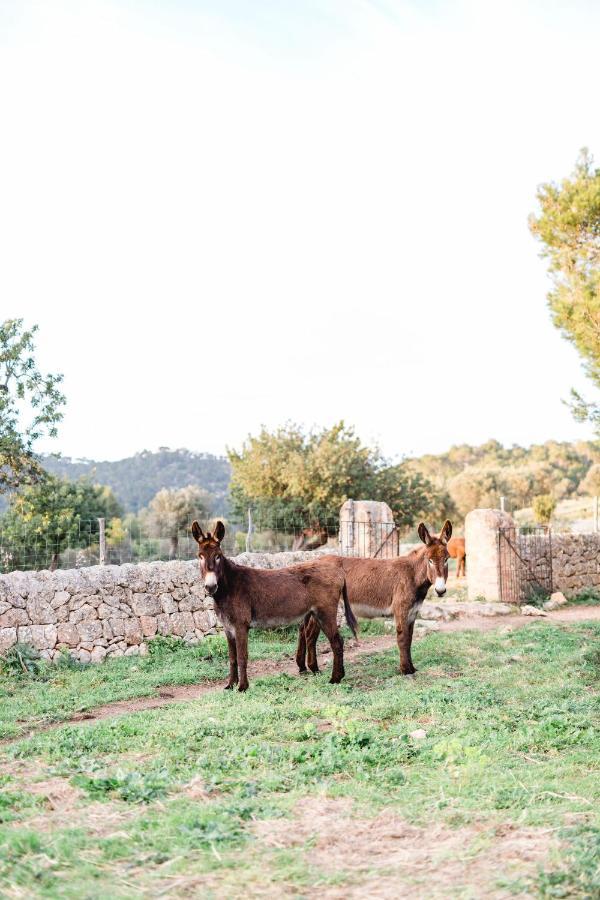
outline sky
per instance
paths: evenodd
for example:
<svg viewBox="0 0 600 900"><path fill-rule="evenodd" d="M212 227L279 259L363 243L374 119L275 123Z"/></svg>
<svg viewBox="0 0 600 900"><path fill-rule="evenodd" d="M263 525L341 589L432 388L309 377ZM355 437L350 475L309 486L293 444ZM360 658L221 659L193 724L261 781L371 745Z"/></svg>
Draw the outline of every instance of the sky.
<svg viewBox="0 0 600 900"><path fill-rule="evenodd" d="M39 324L38 358L43 370L63 373L67 403L59 437L39 448L81 458L115 459L162 445L216 453L240 446L248 434L291 421L318 428L343 418L390 459L496 438L506 444L591 438L591 428L574 422L564 402L572 386L593 397L575 351L552 326L546 304L550 278L527 224L539 183L567 176L584 145L600 158L599 86L600 4L589 2L290 0L0 0L0 316Z"/></svg>

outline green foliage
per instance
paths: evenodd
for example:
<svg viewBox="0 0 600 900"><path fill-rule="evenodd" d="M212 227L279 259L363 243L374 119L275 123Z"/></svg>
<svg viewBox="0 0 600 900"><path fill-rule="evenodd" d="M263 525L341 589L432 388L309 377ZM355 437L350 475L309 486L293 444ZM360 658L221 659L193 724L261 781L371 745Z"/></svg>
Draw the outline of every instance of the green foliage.
<svg viewBox="0 0 600 900"><path fill-rule="evenodd" d="M163 770L158 772L150 772L142 773L138 771L126 772L117 771L113 775L102 777L96 777L85 775L77 775L72 779L74 784L83 789L94 799L104 799L112 796L129 803L149 803L157 799L164 797L168 790L170 782L167 771Z"/></svg>
<svg viewBox="0 0 600 900"><path fill-rule="evenodd" d="M8 649L2 658L0 658L0 669L4 675L14 678L35 677L40 673L41 657L39 652L32 645L22 642L18 642Z"/></svg>
<svg viewBox="0 0 600 900"><path fill-rule="evenodd" d="M588 471L600 461L600 444L595 442L563 443L553 441L525 448L516 445L506 448L495 440L478 446L458 445L441 455L427 455L405 461L406 467L433 482L437 490L448 493L461 516L475 508L487 507L498 508L500 496L507 497L509 509L519 509L530 505L534 496L551 493L558 501L577 493Z"/></svg>
<svg viewBox="0 0 600 900"><path fill-rule="evenodd" d="M600 605L600 593L597 588L590 587L584 588L575 595L570 598L569 602L574 605L593 606Z"/></svg>
<svg viewBox="0 0 600 900"><path fill-rule="evenodd" d="M532 506L535 520L538 524L545 525L549 524L556 508L556 499L550 494L542 494L534 497Z"/></svg>
<svg viewBox="0 0 600 900"><path fill-rule="evenodd" d="M150 656L162 656L165 654L178 652L185 646L181 638L173 635L157 635L148 642L148 652Z"/></svg>
<svg viewBox="0 0 600 900"><path fill-rule="evenodd" d="M155 452L143 451L131 457L116 461L74 460L68 457L55 458L48 456L43 459L43 465L52 474L75 481L81 477L110 486L126 512L136 513L148 505L157 492L163 488L174 489L183 488L192 484L202 488L214 497L215 513L225 513L230 470L227 459L206 453L197 453L184 449L173 450L163 447Z"/></svg>
<svg viewBox="0 0 600 900"><path fill-rule="evenodd" d="M537 191L539 213L531 216L529 222L532 233L542 244L542 256L548 260L554 288L548 293L548 303L554 324L576 348L583 360L586 372L596 386L600 388L600 170L594 166L593 159L588 150L583 148L578 158L573 173L559 184L553 183L542 184ZM575 393L574 411L579 418L590 417L599 425L600 409L597 405L588 405Z"/></svg>
<svg viewBox="0 0 600 900"><path fill-rule="evenodd" d="M559 835L563 842L564 849L561 854L562 858L561 865L555 868L543 868L533 883L537 895L545 900L552 898L579 898L579 900L591 900L600 896L600 828L581 825L579 826L562 829Z"/></svg>
<svg viewBox="0 0 600 900"><path fill-rule="evenodd" d="M176 556L178 548L179 534L188 530L194 519L204 520L210 515L212 508L212 499L206 491L195 485L189 485L178 489L170 489L164 488L157 493L143 514L142 519L147 525L151 535L168 537L171 545L171 555Z"/></svg>
<svg viewBox="0 0 600 900"><path fill-rule="evenodd" d="M120 507L110 488L84 481L70 482L49 476L39 483L25 487L19 492L11 495L9 508L0 519L6 556L1 562L11 568L25 568L32 565L42 568L55 566L61 552L67 547L75 548L89 546L92 536L99 534L98 516L110 520L121 515Z"/></svg>
<svg viewBox="0 0 600 900"><path fill-rule="evenodd" d="M594 463L589 469L585 477L579 484L578 493L583 495L592 496L600 496L600 463Z"/></svg>
<svg viewBox="0 0 600 900"><path fill-rule="evenodd" d="M9 319L0 323L0 492L43 479L43 470L35 453L35 445L42 436L54 437L57 433L57 425L62 419L62 408L65 399L59 388L63 375L44 375L39 371L35 358L35 337L37 326L25 331L22 319Z"/></svg>
<svg viewBox="0 0 600 900"><path fill-rule="evenodd" d="M408 471L403 465L387 466L378 451L363 446L353 429L340 422L331 427L306 434L298 425L288 425L269 433L264 427L258 436L250 437L239 452L229 450L229 457L232 469L231 493L234 515L243 516L250 505L263 530L283 520L290 526L303 525L308 519L318 523L336 519L343 503L349 498L383 500L389 504L399 525L407 527L434 507L436 511L444 505L445 499L421 473Z"/></svg>

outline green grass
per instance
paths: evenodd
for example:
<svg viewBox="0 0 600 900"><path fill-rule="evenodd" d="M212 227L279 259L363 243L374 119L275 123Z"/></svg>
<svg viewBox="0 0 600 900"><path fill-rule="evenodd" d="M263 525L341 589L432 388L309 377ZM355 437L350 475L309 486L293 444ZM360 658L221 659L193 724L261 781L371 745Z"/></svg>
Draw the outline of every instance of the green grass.
<svg viewBox="0 0 600 900"><path fill-rule="evenodd" d="M16 885L23 896L88 897L109 890L114 897L148 896L193 878L187 895L251 896L266 884L292 885L300 897L328 884L354 884L355 874L312 865L310 841L296 848L267 846L255 836L254 822L294 816L300 798L346 798L354 803L354 815L368 818L386 807L416 826L442 825L450 829L504 825L560 831L564 849L514 887L541 897L598 897L598 830L600 826L600 658L598 654L600 626L592 623L560 628L542 620L514 632L431 634L417 644L413 653L419 673L414 680L397 676L397 650L362 657L347 664L347 678L339 685L330 685L325 677L302 678L279 674L253 680L248 694L214 691L192 702L101 721L90 726L65 725L1 747L0 806L0 895ZM10 683L8 726L32 704L29 722L40 721L41 709L57 717L80 703L107 702L107 691L149 692L156 685L206 678L222 681L226 662L215 641L211 660L188 648L143 659L115 661L93 670L63 671L60 681ZM50 830L39 827L40 793L29 793L31 777L62 779L80 793ZM284 657L294 651L292 631L267 639L257 636L252 655ZM119 822L99 831L92 826L104 810ZM409 737L416 728L426 729L423 741ZM492 886L503 873L489 871ZM37 690L45 695L45 706L35 699Z"/></svg>
<svg viewBox="0 0 600 900"><path fill-rule="evenodd" d="M43 664L37 677L0 675L0 739L18 736L30 728L67 719L77 713L114 701L154 695L159 687L225 680L228 672L228 653L225 639L219 635L205 639L200 645L190 647L182 644L173 653L178 644L158 640L159 650L146 657L125 657L109 661L102 665L76 666ZM251 658L282 659L293 651L291 644L296 634L295 630L278 629L271 632L251 632L249 650Z"/></svg>

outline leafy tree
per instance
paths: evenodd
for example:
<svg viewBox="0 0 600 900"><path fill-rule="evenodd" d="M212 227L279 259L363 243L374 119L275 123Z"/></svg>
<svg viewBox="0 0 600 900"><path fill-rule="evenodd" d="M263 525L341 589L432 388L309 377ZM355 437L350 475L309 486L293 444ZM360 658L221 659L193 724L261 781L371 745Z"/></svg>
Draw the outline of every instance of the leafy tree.
<svg viewBox="0 0 600 900"><path fill-rule="evenodd" d="M44 435L56 437L58 423L62 418L61 408L66 400L58 388L62 380L62 375L42 375L36 365L34 337L37 331L37 326L24 331L22 319L8 319L0 324L0 493L43 478L44 472L34 451L36 442Z"/></svg>
<svg viewBox="0 0 600 900"><path fill-rule="evenodd" d="M250 505L262 528L283 524L291 528L311 521L316 524L337 518L341 506L348 498L384 500L391 506L399 524L408 526L426 509L433 498L439 503L440 495L422 475L408 471L402 466L387 466L378 451L363 446L353 429L340 422L331 427L306 434L297 425L288 425L271 432L263 428L257 437L250 436L239 452L230 450L228 454L232 469L231 498L234 515L243 516Z"/></svg>
<svg viewBox="0 0 600 900"><path fill-rule="evenodd" d="M553 322L567 340L574 344L582 358L586 372L596 387L600 387L600 169L596 168L588 149L582 149L572 175L558 184L552 183L542 184L537 191L540 213L529 217L531 232L543 243L542 256L548 259L554 287L547 296ZM577 393L573 391L573 411L579 419L591 418L600 428L600 406L586 403Z"/></svg>
<svg viewBox="0 0 600 900"><path fill-rule="evenodd" d="M579 486L579 493L583 495L594 496L600 496L600 463L595 463L590 468Z"/></svg>
<svg viewBox="0 0 600 900"><path fill-rule="evenodd" d="M534 496L533 503L533 512L536 523L537 522L544 525L549 524L556 508L556 499L549 494Z"/></svg>
<svg viewBox="0 0 600 900"><path fill-rule="evenodd" d="M151 534L162 537L168 537L171 545L170 553L172 557L177 557L179 534L190 526L193 519L205 519L210 515L212 507L212 497L204 490L195 485L189 486L175 490L163 489L157 493L148 506L145 516Z"/></svg>
<svg viewBox="0 0 600 900"><path fill-rule="evenodd" d="M48 476L42 481L26 487L11 496L9 508L0 520L3 540L3 567L24 568L34 565L39 568L55 568L61 552L68 547L74 548L87 547L98 533L98 518L103 517L110 520L121 515L121 509L110 488L85 481L71 482Z"/></svg>

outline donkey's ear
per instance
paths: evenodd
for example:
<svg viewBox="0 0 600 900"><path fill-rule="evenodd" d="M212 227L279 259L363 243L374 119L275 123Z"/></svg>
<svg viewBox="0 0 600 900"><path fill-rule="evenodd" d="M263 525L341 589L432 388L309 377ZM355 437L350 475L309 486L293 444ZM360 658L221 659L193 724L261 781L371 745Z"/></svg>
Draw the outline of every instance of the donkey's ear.
<svg viewBox="0 0 600 900"><path fill-rule="evenodd" d="M201 528L199 525L198 521L193 521L191 528L192 534L195 540L199 543L205 539L205 537Z"/></svg>
<svg viewBox="0 0 600 900"><path fill-rule="evenodd" d="M213 539L220 543L225 535L225 528L222 521L218 520L216 524L213 536Z"/></svg>
<svg viewBox="0 0 600 900"><path fill-rule="evenodd" d="M440 535L440 539L443 543L447 543L450 539L452 534L452 524L450 520L446 520L441 530Z"/></svg>
<svg viewBox="0 0 600 900"><path fill-rule="evenodd" d="M429 532L427 528L424 523L420 523L418 527L418 533L419 537L424 544L429 545L432 540Z"/></svg>

